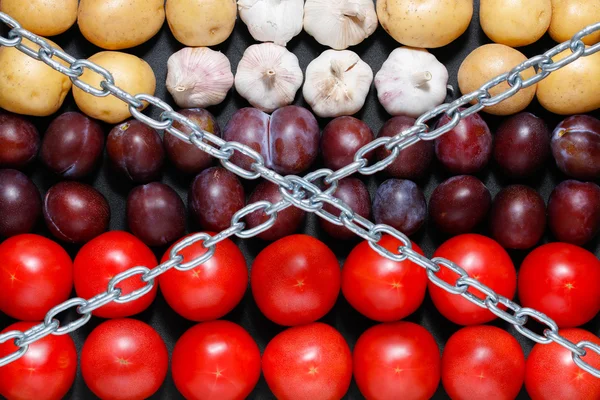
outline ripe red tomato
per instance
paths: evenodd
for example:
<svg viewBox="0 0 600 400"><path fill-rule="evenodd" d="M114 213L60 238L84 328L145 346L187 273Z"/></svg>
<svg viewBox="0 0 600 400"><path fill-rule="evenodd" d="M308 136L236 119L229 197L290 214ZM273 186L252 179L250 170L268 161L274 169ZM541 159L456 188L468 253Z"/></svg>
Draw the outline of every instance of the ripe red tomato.
<svg viewBox="0 0 600 400"><path fill-rule="evenodd" d="M288 326L306 324L317 320L329 312L336 302L340 289L341 272L339 264L335 255L324 243L310 236L299 234L285 237L271 244L258 254L251 269L251 287L254 298L259 308L266 317L278 324Z"/></svg>
<svg viewBox="0 0 600 400"><path fill-rule="evenodd" d="M366 330L359 338L354 348L353 359L355 380L362 394L369 400L391 400L395 399L412 400L425 400L431 398L439 385L440 377L440 351L432 335L424 328L416 324L408 322L397 322L380 324Z"/></svg>
<svg viewBox="0 0 600 400"><path fill-rule="evenodd" d="M189 271L179 271L175 269L171 269L159 277L159 285L165 299L171 308L183 317L195 321L206 321L220 318L229 312L240 302L244 295L248 284L248 272L244 256L236 245L229 238L216 244L215 254L205 263ZM204 254L208 250L199 242L198 242L180 251L184 258L184 262L189 261ZM164 255L161 262L167 261L172 245Z"/></svg>
<svg viewBox="0 0 600 400"><path fill-rule="evenodd" d="M454 262L464 269L470 276L491 288L497 293L510 299L514 296L517 284L517 278L515 269L511 259L505 250L494 240L478 234L463 234L452 238L441 245L434 253L434 257L442 257ZM452 294L440 288L429 282L429 291L434 304L441 314L454 323L462 325L474 325L489 322L496 318L491 312L472 303L458 295ZM455 284L458 275L443 267L437 276L450 284ZM481 298L486 297L478 290L470 288L469 292L474 294Z"/></svg>
<svg viewBox="0 0 600 400"><path fill-rule="evenodd" d="M525 359L523 351L517 340L507 332L499 328L491 326L469 326L461 329L451 336L445 346L442 358L442 381L447 394L454 400L486 399L511 400L516 398L523 384L525 372Z"/></svg>
<svg viewBox="0 0 600 400"><path fill-rule="evenodd" d="M243 328L236 324L228 321L213 321L195 325L183 334L176 344L172 356L172 373L175 384L180 393L188 400L220 399L227 400L241 400L248 397L258 382L261 370L260 359L260 351L256 343L248 333Z"/></svg>
<svg viewBox="0 0 600 400"><path fill-rule="evenodd" d="M84 343L81 353L81 365L83 378L90 390L99 397L105 400L120 400L143 399L148 398L159 389L166 376L168 367L168 352L165 344L159 334L150 326L140 321L132 319L114 319L102 323L91 332Z"/></svg>
<svg viewBox="0 0 600 400"><path fill-rule="evenodd" d="M593 253L577 246L565 243L549 243L534 250L524 259L519 272L519 297L523 306L534 308L553 318L560 328L579 326L585 324L600 312L600 262Z"/></svg>
<svg viewBox="0 0 600 400"><path fill-rule="evenodd" d="M390 260L380 255L369 246L368 242L364 241L357 245L348 256L342 270L342 291L345 297L352 306L362 314L374 320L383 322L396 321L413 313L423 302L425 295L428 281L425 269L407 260L400 262ZM399 240L389 235L384 235L378 243L388 250L396 251L402 244ZM422 250L413 242L413 249L423 256Z"/></svg>
<svg viewBox="0 0 600 400"><path fill-rule="evenodd" d="M0 244L1 273L0 278L0 310L13 318L30 321L42 320L47 311L67 299L71 292L73 285L73 264L67 252L58 244L42 236L31 234L23 234L9 238Z"/></svg>
<svg viewBox="0 0 600 400"><path fill-rule="evenodd" d="M74 382L77 368L77 356L74 341L67 335L49 335L29 345L28 351L19 359L5 366L0 368L0 395L9 400L59 400L65 396ZM24 331L38 324L37 322L17 322L4 329L1 333L16 330ZM11 339L0 345L0 358L12 353L17 349Z"/></svg>
<svg viewBox="0 0 600 400"><path fill-rule="evenodd" d="M307 325L289 328L274 337L268 344L263 355L262 366L265 379L270 389L278 400L340 400L349 389L352 376L352 357L348 345L339 332L330 326L322 323L312 323Z"/></svg>
<svg viewBox="0 0 600 400"><path fill-rule="evenodd" d="M134 236L129 233L121 231L112 231L104 233L88 242L81 248L74 261L74 282L77 295L87 299L106 291L109 281L116 275L133 267L140 266L152 268L157 265L156 257L146 245ZM99 308L93 312L94 315L105 318L120 318L134 315L143 311L151 304L156 296L156 284L151 291L140 298L129 302L120 304L113 302ZM145 285L140 278L132 277L116 286L121 289L123 295L138 289Z"/></svg>
<svg viewBox="0 0 600 400"><path fill-rule="evenodd" d="M549 344L536 344L530 353L526 362L525 385L528 393L533 400L587 400L600 399L600 380L577 366L572 359L572 353L567 349L555 343ZM580 329L572 328L560 330L560 334L575 343L583 340L592 342L600 345L600 338L590 332ZM583 360L596 368L600 368L600 356L590 350Z"/></svg>

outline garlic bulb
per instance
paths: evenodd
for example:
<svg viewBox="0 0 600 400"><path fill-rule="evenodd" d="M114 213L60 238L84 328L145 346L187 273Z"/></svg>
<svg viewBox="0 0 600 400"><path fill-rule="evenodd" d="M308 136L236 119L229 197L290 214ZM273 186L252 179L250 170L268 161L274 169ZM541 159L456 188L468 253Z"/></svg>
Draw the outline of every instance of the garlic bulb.
<svg viewBox="0 0 600 400"><path fill-rule="evenodd" d="M295 36L301 32L303 24L304 0L237 0L240 17L247 26L251 35L255 40L263 42L272 42L284 46Z"/></svg>
<svg viewBox="0 0 600 400"><path fill-rule="evenodd" d="M168 71L166 81L166 86L178 106L182 108L192 108L196 107L203 108L221 103L233 85L234 79L229 60L224 54L205 47L185 48L173 54L168 61Z"/></svg>
<svg viewBox="0 0 600 400"><path fill-rule="evenodd" d="M373 0L307 0L304 9L304 29L320 43L335 49L341 50L360 43L374 32L379 24Z"/></svg>
<svg viewBox="0 0 600 400"><path fill-rule="evenodd" d="M392 51L375 78L375 86L377 90L379 100L388 113L395 116L402 115L415 118L442 103L445 99L447 92L448 73L446 67L436 59L434 55L430 54L427 50L407 47L402 47Z"/></svg>
<svg viewBox="0 0 600 400"><path fill-rule="evenodd" d="M334 117L354 114L360 110L364 104L373 78L373 73L369 65L362 61L356 53L347 50L341 51L327 50L309 64L306 73L306 81L303 88L303 94L305 99L311 106L315 114L321 117Z"/></svg>
<svg viewBox="0 0 600 400"><path fill-rule="evenodd" d="M235 79L235 88L241 96L248 100L251 105L265 112L270 112L283 106L291 104L303 80L303 75L299 65L298 58L284 47L271 43L263 43L248 47L239 63Z"/></svg>

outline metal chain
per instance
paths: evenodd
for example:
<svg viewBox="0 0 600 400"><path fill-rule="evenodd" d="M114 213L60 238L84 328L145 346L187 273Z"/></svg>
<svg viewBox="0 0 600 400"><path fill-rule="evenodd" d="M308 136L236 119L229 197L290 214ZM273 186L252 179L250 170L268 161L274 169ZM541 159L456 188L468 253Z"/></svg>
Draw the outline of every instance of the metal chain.
<svg viewBox="0 0 600 400"><path fill-rule="evenodd" d="M70 77L74 85L91 94L100 97L112 95L128 104L132 116L155 129L161 129L217 158L225 168L246 179L263 178L279 186L283 200L274 204L267 201L259 201L248 205L237 212L232 218L230 227L213 236L203 233L193 234L178 242L171 251L168 260L151 269L144 266L136 266L114 277L109 283L106 291L88 300L75 298L58 305L48 312L43 322L24 332L12 331L0 335L0 344L12 339L17 347L14 352L0 359L1 367L24 355L30 344L50 334L59 335L71 332L88 322L94 310L112 302L123 303L140 298L152 289L158 276L173 268L184 271L198 267L212 257L219 242L234 235L243 238L255 236L273 226L279 212L292 205L317 215L334 224L345 227L366 240L374 251L390 260L399 261L408 260L426 269L428 278L436 285L451 293L459 295L513 325L518 332L538 343L556 343L571 351L574 362L580 367L600 379L600 366L593 366L582 359L590 351L600 355L600 346L587 341L573 343L559 334L558 326L552 319L536 310L522 307L470 276L464 269L451 261L441 258L428 259L414 251L408 237L392 227L374 223L353 212L349 206L334 196L339 180L356 173L370 175L382 170L391 164L402 150L422 140L433 140L456 127L461 120L489 106L495 105L543 79L551 73L578 59L600 51L600 43L586 47L582 41L583 37L600 30L600 22L585 28L573 36L571 40L560 44L543 54L529 59L507 72L489 81L477 90L449 103L438 106L418 118L414 126L399 133L395 136L378 138L357 151L352 163L336 171L322 169L301 177L291 175L283 176L265 166L263 157L255 150L241 143L225 141L219 137L198 127L193 121L176 112L166 102L147 94L130 94L117 87L111 72L86 60L79 60L53 47L44 39L21 28L19 23L4 13L0 13L0 20L11 28L7 38L0 36L0 45L16 48L35 59ZM101 75L104 79L96 89L79 79L85 68ZM389 156L370 166L365 155L383 146L392 152ZM263 212L268 218L258 226L248 229L242 219L253 212ZM64 326L54 317L73 307L79 315L78 319ZM196 243L208 250L194 259L184 261L183 251ZM396 252L391 251L379 244L382 234L391 235L401 243ZM123 294L118 285L130 279L139 281L142 286L131 293ZM162 110L159 121L142 113L144 102ZM547 326L541 336L525 326L531 318ZM251 161L245 167L232 163L231 158L237 151ZM439 273L444 267L457 276L454 285L439 277ZM538 67L537 74L525 80L520 73L532 67ZM505 82L509 83L508 89L495 95L490 94L490 90ZM432 131L427 123L445 114L447 122L439 122ZM22 44L23 37L40 46L37 52ZM572 52L561 60L554 61L553 57L568 49ZM187 127L193 132L188 135L175 127L175 122ZM323 210L325 203L339 211L339 215ZM317 181L329 186L323 191ZM63 66L56 58L68 64Z"/></svg>

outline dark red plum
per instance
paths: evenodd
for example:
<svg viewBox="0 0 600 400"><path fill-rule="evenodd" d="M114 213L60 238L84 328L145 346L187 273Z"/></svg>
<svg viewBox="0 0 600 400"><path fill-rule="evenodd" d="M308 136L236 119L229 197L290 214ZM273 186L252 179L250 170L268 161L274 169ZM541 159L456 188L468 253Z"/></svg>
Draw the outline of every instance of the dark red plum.
<svg viewBox="0 0 600 400"><path fill-rule="evenodd" d="M413 182L408 180L392 179L388 179L380 185L376 192L373 204L373 214L376 224L388 224L407 235L411 235L416 232L423 224L426 218L427 210L426 200L420 188Z"/></svg>
<svg viewBox="0 0 600 400"><path fill-rule="evenodd" d="M582 180L592 180L600 178L600 120L587 115L576 115L565 119L553 130L551 142L552 152L558 167L562 172L571 177Z"/></svg>
<svg viewBox="0 0 600 400"><path fill-rule="evenodd" d="M0 112L0 168L21 168L29 164L37 155L40 145L40 139L38 131L32 123L22 117L13 114Z"/></svg>
<svg viewBox="0 0 600 400"><path fill-rule="evenodd" d="M40 193L36 186L26 175L19 171L11 169L0 170L0 237L7 237L30 232L34 227L42 212L42 205Z"/></svg>
<svg viewBox="0 0 600 400"><path fill-rule="evenodd" d="M342 116L334 119L326 125L323 131L321 139L321 150L325 167L335 171L345 166L353 161L355 153L362 147L370 142L374 139L373 133L366 123L356 118L348 116ZM371 152L365 155L365 158L370 161L374 154Z"/></svg>
<svg viewBox="0 0 600 400"><path fill-rule="evenodd" d="M346 178L339 181L338 187L332 195L341 200L347 205L356 213L365 218L369 218L371 211L371 201L369 193L364 183L359 178ZM339 226L320 218L319 221L322 227L329 235L338 239L349 239L358 236L343 226ZM325 204L323 209L336 216L340 216L340 211L332 205Z"/></svg>

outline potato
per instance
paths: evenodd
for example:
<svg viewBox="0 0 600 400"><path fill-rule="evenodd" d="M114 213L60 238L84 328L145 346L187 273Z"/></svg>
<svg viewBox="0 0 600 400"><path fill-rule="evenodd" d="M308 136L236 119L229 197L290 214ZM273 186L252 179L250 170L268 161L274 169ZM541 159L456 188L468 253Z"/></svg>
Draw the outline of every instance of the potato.
<svg viewBox="0 0 600 400"><path fill-rule="evenodd" d="M485 33L492 41L513 47L524 46L535 42L544 35L550 24L552 12L551 0L480 0L480 23L482 28Z"/></svg>
<svg viewBox="0 0 600 400"><path fill-rule="evenodd" d="M103 67L112 73L116 85L122 89L134 95L143 93L153 95L156 87L156 78L150 66L143 60L135 56L119 52L99 52L88 59ZM99 97L89 94L74 86L73 93L75 101L80 110L89 116L113 124L120 123L131 116L127 104L113 96ZM100 88L100 83L104 78L100 75L86 68L80 79L96 88Z"/></svg>
<svg viewBox="0 0 600 400"><path fill-rule="evenodd" d="M486 44L476 49L470 53L459 67L458 76L458 83L462 93L466 94L476 90L485 83L499 75L509 71L514 67L526 60L526 57L519 51L505 45L499 44ZM493 106L484 108L483 111L496 115L508 115L516 113L524 109L531 103L536 91L536 85L533 85L528 88L521 90L511 97ZM509 89L509 84L505 82L489 90L490 94L493 96ZM520 74L526 79L536 74L532 66Z"/></svg>
<svg viewBox="0 0 600 400"><path fill-rule="evenodd" d="M84 37L92 43L104 49L117 50L137 46L149 40L161 29L165 19L164 0L81 0L78 13L78 25Z"/></svg>
<svg viewBox="0 0 600 400"><path fill-rule="evenodd" d="M576 33L586 26L600 21L600 0L551 0L552 6L552 17L549 29L550 36L557 42L563 42L569 40ZM585 37L582 41L588 45L592 45L600 41L600 31Z"/></svg>
<svg viewBox="0 0 600 400"><path fill-rule="evenodd" d="M167 0L166 5L166 15L169 26L173 34L177 40L187 46L211 46L219 44L223 42L229 37L233 30L235 23L237 12L236 0Z"/></svg>
<svg viewBox="0 0 600 400"><path fill-rule="evenodd" d="M13 47L0 47L0 107L15 113L36 116L48 116L56 112L61 106L71 87L71 82L68 77L56 71L42 62L33 59ZM31 48L36 50L40 47L24 38L22 43ZM60 49L60 47L51 41L46 39L51 46ZM63 65L68 66L67 64L61 61Z"/></svg>
<svg viewBox="0 0 600 400"><path fill-rule="evenodd" d="M436 48L449 44L465 32L471 20L473 12L473 0L377 0L377 12L379 20L384 29L396 40L400 43L407 46L426 48Z"/></svg>
<svg viewBox="0 0 600 400"><path fill-rule="evenodd" d="M24 28L38 35L45 36L52 36L60 34L66 31L75 23L77 16L77 12L78 0L0 0L0 10L16 19Z"/></svg>

